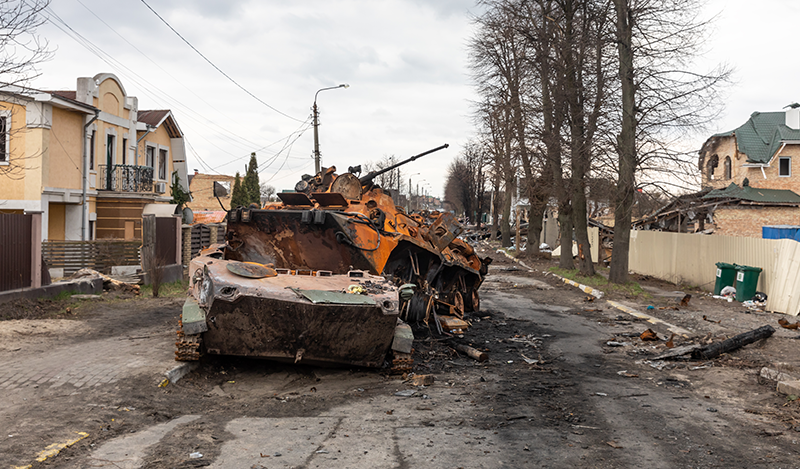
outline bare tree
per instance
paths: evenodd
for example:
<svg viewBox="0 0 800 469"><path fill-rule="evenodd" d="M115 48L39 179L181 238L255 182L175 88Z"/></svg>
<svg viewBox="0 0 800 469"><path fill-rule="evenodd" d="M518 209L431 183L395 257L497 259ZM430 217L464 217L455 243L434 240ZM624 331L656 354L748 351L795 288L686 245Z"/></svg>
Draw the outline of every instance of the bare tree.
<svg viewBox="0 0 800 469"><path fill-rule="evenodd" d="M277 200L276 195L276 190L274 186L269 185L265 183L260 183L260 193L261 205L263 206L265 203L270 202Z"/></svg>
<svg viewBox="0 0 800 469"><path fill-rule="evenodd" d="M727 81L730 72L724 66L703 74L692 70L692 59L696 56L704 38L708 22L698 19L702 4L699 0L613 0L620 86L620 127L616 139L618 180L615 201L614 251L609 278L613 283L627 282L630 226L636 190L636 173L643 168L660 166L659 162L679 160L680 154L670 150L670 144L692 129L697 130L718 114L719 104L717 89Z"/></svg>
<svg viewBox="0 0 800 469"><path fill-rule="evenodd" d="M20 99L21 95L28 95L33 91L28 88L30 81L39 75L36 66L50 58L52 54L48 47L48 43L37 34L37 30L45 20L41 13L49 4L49 0L0 0L0 93L5 94L4 99L7 103L0 104L0 110L9 113L0 117L0 163L0 176L12 179L21 179L24 175L27 160L36 156L12 154L8 144L18 132L24 132L25 128L15 129L11 124L23 103Z"/></svg>
<svg viewBox="0 0 800 469"><path fill-rule="evenodd" d="M485 212L486 200L485 192L487 175L484 168L489 161L485 150L478 142L468 142L460 155L453 160L448 168L448 173L445 186L445 199L450 202L471 221L479 224L483 213Z"/></svg>
<svg viewBox="0 0 800 469"><path fill-rule="evenodd" d="M392 191L394 197L398 196L402 193L405 186L404 175L401 166L378 176L373 181L380 187L388 191ZM376 162L368 162L364 164L363 173L368 173L374 170L381 170L397 163L400 161L395 155L386 155ZM399 200L395 198L395 203L399 203Z"/></svg>

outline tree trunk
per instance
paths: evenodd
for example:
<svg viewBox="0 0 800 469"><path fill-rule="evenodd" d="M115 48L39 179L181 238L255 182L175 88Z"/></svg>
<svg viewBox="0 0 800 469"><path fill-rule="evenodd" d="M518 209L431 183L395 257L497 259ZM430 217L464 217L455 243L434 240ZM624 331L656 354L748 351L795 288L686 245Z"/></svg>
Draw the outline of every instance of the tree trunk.
<svg viewBox="0 0 800 469"><path fill-rule="evenodd" d="M513 187L509 187L507 183L507 185L504 196L502 217L501 224L501 247L511 247L511 233L510 220L512 200L512 195Z"/></svg>
<svg viewBox="0 0 800 469"><path fill-rule="evenodd" d="M500 206L499 199L499 181L496 179L494 182L493 191L492 202L491 200L492 208L492 218L490 238L491 241L495 241L497 238L497 232L499 228L499 210Z"/></svg>
<svg viewBox="0 0 800 469"><path fill-rule="evenodd" d="M543 227L543 217L547 204L548 197L542 186L543 184L542 177L539 177L534 184L529 184L529 190L528 190L530 206L527 240L527 246L526 253L529 255L534 255L540 252L539 248L542 229Z"/></svg>
<svg viewBox="0 0 800 469"><path fill-rule="evenodd" d="M628 281L628 275L631 221L635 190L636 142L635 90L632 43L632 31L633 27L630 8L627 0L613 0L616 13L616 31L619 59L619 73L621 81L622 105L622 116L621 131L617 138L619 165L619 172L615 197L615 220L612 255L609 280L614 283L624 283Z"/></svg>
<svg viewBox="0 0 800 469"><path fill-rule="evenodd" d="M573 242L573 233L572 210L569 201L566 200L559 203L559 212L558 217L560 229L561 242L560 240L561 252L559 263L560 268L568 270L572 270L574 266L572 254Z"/></svg>
<svg viewBox="0 0 800 469"><path fill-rule="evenodd" d="M580 187L576 188L572 195L573 207L573 220L575 235L578 246L578 268L583 276L592 277L595 273L594 267L588 235L586 202L585 189L581 183Z"/></svg>

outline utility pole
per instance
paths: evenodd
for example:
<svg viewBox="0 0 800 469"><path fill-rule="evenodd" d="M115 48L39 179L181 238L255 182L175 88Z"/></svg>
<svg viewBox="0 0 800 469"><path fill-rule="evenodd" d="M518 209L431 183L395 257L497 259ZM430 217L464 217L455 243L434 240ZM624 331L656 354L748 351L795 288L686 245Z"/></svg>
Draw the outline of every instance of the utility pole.
<svg viewBox="0 0 800 469"><path fill-rule="evenodd" d="M313 115L314 152L315 168L315 174L320 172L321 168L321 157L319 149L319 138L318 133L319 119L319 115L317 103L317 96L322 91L340 88L348 88L349 84L342 84L332 87L328 87L320 89L316 92L312 109Z"/></svg>

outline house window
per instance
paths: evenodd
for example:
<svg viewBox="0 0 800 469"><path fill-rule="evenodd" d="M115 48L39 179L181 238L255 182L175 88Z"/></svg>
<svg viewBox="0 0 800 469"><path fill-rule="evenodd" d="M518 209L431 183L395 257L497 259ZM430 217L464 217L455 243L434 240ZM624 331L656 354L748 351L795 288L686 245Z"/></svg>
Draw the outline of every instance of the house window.
<svg viewBox="0 0 800 469"><path fill-rule="evenodd" d="M89 166L91 170L95 170L95 144L96 130L92 130L90 138L89 159Z"/></svg>
<svg viewBox="0 0 800 469"><path fill-rule="evenodd" d="M127 162L127 152L128 154L127 143L128 139L127 138L123 138L122 143L122 153L121 164L126 166Z"/></svg>
<svg viewBox="0 0 800 469"><path fill-rule="evenodd" d="M152 168L156 165L154 165L155 153L155 148L151 146L147 146L146 149L146 157L145 166L147 166Z"/></svg>
<svg viewBox="0 0 800 469"><path fill-rule="evenodd" d="M107 158L106 162L109 167L115 165L115 136L111 134L107 134L107 148L106 146L107 153Z"/></svg>
<svg viewBox="0 0 800 469"><path fill-rule="evenodd" d="M162 180L166 180L167 166L167 150L163 149L159 149L159 156L158 177Z"/></svg>
<svg viewBox="0 0 800 469"><path fill-rule="evenodd" d="M791 157L779 157L779 176L783 177L787 177L791 176Z"/></svg>
<svg viewBox="0 0 800 469"><path fill-rule="evenodd" d="M718 155L713 155L711 159L709 160L707 168L708 175L708 179L710 180L714 180L714 173L719 161Z"/></svg>
<svg viewBox="0 0 800 469"><path fill-rule="evenodd" d="M727 179L731 179L732 176L731 159L728 155L725 159L724 164L724 178Z"/></svg>
<svg viewBox="0 0 800 469"><path fill-rule="evenodd" d="M10 145L9 132L8 128L10 119L9 120L9 115L5 114L0 116L0 164L8 164L10 160L9 149Z"/></svg>

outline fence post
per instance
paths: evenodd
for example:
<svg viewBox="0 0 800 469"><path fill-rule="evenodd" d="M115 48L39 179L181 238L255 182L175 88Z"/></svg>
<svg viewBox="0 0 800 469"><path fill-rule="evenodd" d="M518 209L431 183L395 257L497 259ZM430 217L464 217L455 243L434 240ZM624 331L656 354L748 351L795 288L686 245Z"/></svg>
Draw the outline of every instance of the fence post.
<svg viewBox="0 0 800 469"><path fill-rule="evenodd" d="M183 265L189 266L191 259L191 233L192 225L182 225L182 241L183 239L182 247Z"/></svg>
<svg viewBox="0 0 800 469"><path fill-rule="evenodd" d="M27 212L32 215L31 222L31 288L38 288L42 286L42 212Z"/></svg>
<svg viewBox="0 0 800 469"><path fill-rule="evenodd" d="M150 264L155 261L156 247L156 219L154 214L143 215L142 230L142 246L141 253L142 269L146 274L150 272Z"/></svg>

